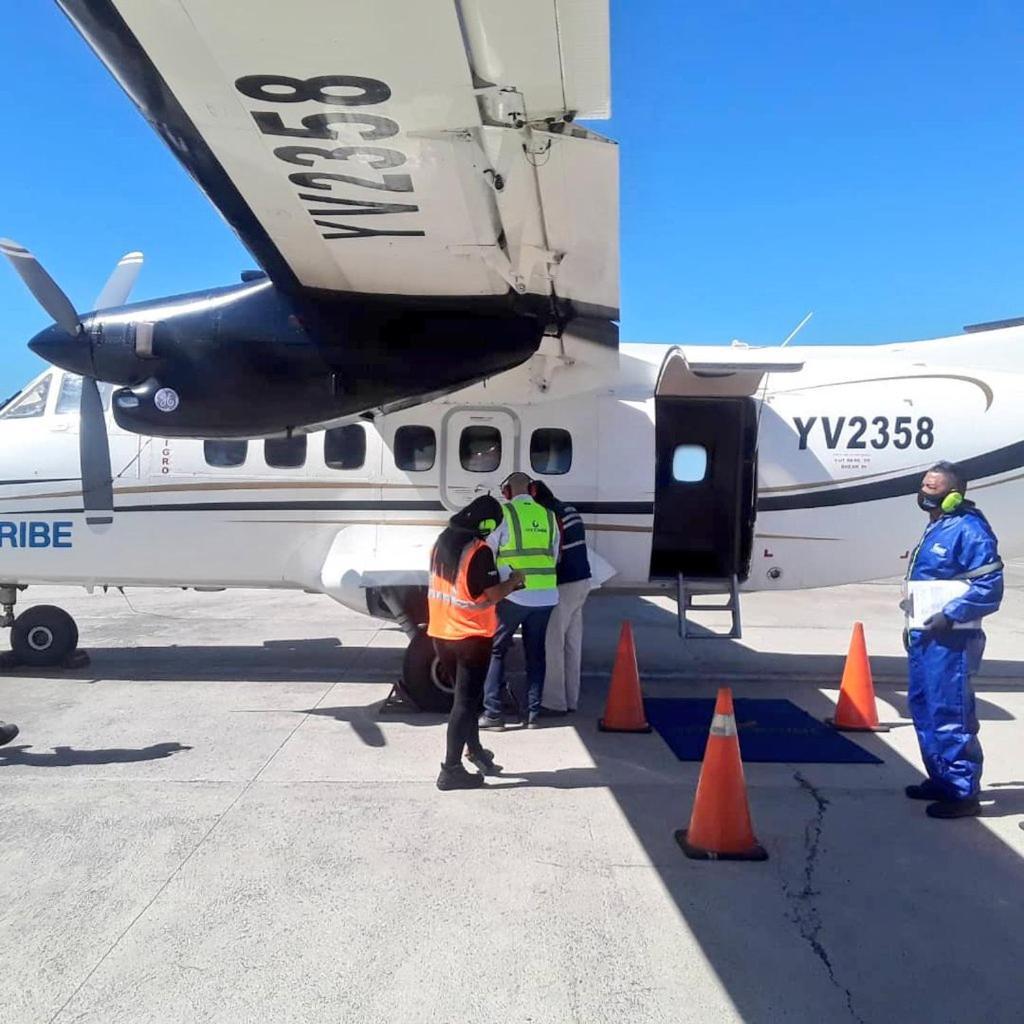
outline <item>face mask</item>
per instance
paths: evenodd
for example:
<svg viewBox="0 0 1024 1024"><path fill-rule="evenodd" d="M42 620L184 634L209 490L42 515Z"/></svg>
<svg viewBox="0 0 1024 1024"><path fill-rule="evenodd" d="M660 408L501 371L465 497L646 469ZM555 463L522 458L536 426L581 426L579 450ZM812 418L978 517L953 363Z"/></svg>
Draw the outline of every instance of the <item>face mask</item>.
<svg viewBox="0 0 1024 1024"><path fill-rule="evenodd" d="M922 510L930 512L939 509L945 495L939 495L931 494L922 490L917 493L917 503Z"/></svg>

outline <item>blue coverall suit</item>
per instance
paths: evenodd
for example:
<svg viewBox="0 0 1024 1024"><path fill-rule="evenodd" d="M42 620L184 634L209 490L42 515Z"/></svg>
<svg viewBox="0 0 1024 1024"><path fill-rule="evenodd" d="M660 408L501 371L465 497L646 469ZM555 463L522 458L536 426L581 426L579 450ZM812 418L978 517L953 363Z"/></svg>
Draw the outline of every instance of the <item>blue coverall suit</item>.
<svg viewBox="0 0 1024 1024"><path fill-rule="evenodd" d="M935 630L911 629L908 636L909 672L908 698L925 768L945 801L975 798L979 791L983 757L978 735L974 695L970 678L979 669L986 637L980 628ZM912 557L907 579L911 581L964 579L970 589L945 605L941 613L952 623L972 622L998 610L1003 594L1003 573L994 532L982 513L967 500L959 508L930 523Z"/></svg>

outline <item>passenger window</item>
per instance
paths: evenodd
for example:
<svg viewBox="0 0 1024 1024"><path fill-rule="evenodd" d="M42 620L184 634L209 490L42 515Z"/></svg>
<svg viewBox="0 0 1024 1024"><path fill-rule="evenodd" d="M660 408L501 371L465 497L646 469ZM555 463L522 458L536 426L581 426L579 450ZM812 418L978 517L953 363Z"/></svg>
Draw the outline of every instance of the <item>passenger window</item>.
<svg viewBox="0 0 1024 1024"><path fill-rule="evenodd" d="M395 433L394 452L396 465L400 470L420 472L429 470L433 467L436 456L436 438L434 430L427 426L409 426L399 427Z"/></svg>
<svg viewBox="0 0 1024 1024"><path fill-rule="evenodd" d="M302 467L305 463L307 450L307 435L302 434L287 438L266 439L264 443L264 455L266 463L269 467L286 469Z"/></svg>
<svg viewBox="0 0 1024 1024"><path fill-rule="evenodd" d="M204 444L204 454L206 463L212 467L223 468L238 467L245 463L247 456L248 441L244 440L206 440Z"/></svg>
<svg viewBox="0 0 1024 1024"><path fill-rule="evenodd" d="M366 455L366 431L360 424L355 424L327 430L324 435L324 460L328 468L339 470L355 470L363 467Z"/></svg>
<svg viewBox="0 0 1024 1024"><path fill-rule="evenodd" d="M679 445L674 449L672 465L672 474L675 481L689 483L702 482L706 477L708 461L708 453L706 448L700 445Z"/></svg>
<svg viewBox="0 0 1024 1024"><path fill-rule="evenodd" d="M19 398L0 413L0 418L13 419L40 417L44 415L53 375L51 372L39 381Z"/></svg>
<svg viewBox="0 0 1024 1024"><path fill-rule="evenodd" d="M460 460L462 468L470 472L488 473L496 471L500 465L502 456L502 442L500 430L489 426L470 426L463 430L460 439Z"/></svg>
<svg viewBox="0 0 1024 1024"><path fill-rule="evenodd" d="M542 428L534 431L531 437L530 450L531 467L534 472L547 475L558 475L568 473L572 463L572 439L569 432L561 428Z"/></svg>
<svg viewBox="0 0 1024 1024"><path fill-rule="evenodd" d="M57 400L55 411L55 415L79 414L82 386L82 378L76 374L65 373L61 385ZM108 410L113 386L104 382L98 382L98 387L104 412Z"/></svg>

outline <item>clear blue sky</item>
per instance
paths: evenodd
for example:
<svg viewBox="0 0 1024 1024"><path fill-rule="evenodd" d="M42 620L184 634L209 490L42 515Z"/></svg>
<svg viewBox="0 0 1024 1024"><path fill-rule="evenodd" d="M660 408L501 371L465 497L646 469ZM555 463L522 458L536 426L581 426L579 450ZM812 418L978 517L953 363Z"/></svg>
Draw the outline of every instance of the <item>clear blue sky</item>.
<svg viewBox="0 0 1024 1024"><path fill-rule="evenodd" d="M706 0L613 1L613 121L596 126L621 142L622 335L625 340L724 343L737 336L754 343L777 343L810 308L817 314L801 336L801 343L872 343L957 333L965 323L1024 314L1024 5L1018 0L975 2ZM88 307L120 253L139 247L148 257L135 297L146 298L237 280L238 271L256 265L52 2L6 0L0 39L2 153L0 164L0 231L32 248L77 305ZM47 321L11 270L0 266L0 394L12 392L41 366L23 343Z"/></svg>

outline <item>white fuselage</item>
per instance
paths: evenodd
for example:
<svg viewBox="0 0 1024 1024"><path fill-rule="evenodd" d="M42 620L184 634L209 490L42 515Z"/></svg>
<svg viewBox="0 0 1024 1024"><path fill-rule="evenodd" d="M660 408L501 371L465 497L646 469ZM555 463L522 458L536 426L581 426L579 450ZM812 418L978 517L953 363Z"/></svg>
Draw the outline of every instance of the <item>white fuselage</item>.
<svg viewBox="0 0 1024 1024"><path fill-rule="evenodd" d="M367 587L425 582L425 555L449 513L519 468L545 479L558 496L582 507L590 545L612 590L657 591L649 577L655 497L655 394L665 346L625 344L612 368L537 356L523 367L446 398L363 423L366 456L356 468L332 468L325 459L325 432L277 445L276 463L306 445L304 461L291 467L268 466L264 441L249 441L241 465L210 465L239 458L239 451L208 453L202 441L146 438L110 428L116 511L112 525L88 526L81 510L77 424L73 394L61 405L63 373L52 369L48 394L31 417L0 413L0 584L51 584L284 588L323 592L365 613ZM1016 328L936 342L874 348L793 348L784 352L804 361L799 372L773 373L758 387L757 516L746 589L786 589L829 585L899 575L924 522L903 481L941 458L973 465L971 491L999 533L1004 556L1024 554L1024 528L1017 513L1024 495L1024 376L999 369L1024 332ZM736 348L687 350L729 359ZM359 457L331 450L334 464ZM572 462L566 468L565 434L569 433ZM691 394L700 396L703 378L694 377Z"/></svg>

